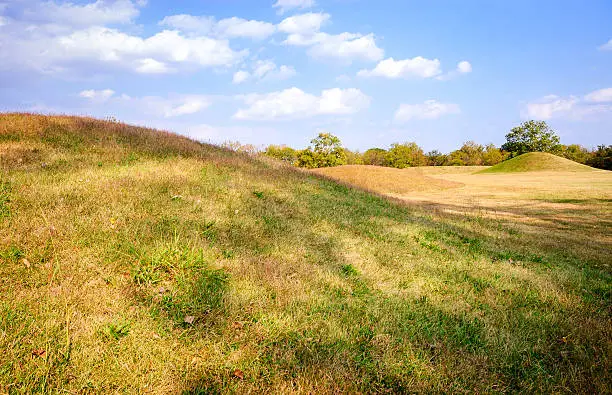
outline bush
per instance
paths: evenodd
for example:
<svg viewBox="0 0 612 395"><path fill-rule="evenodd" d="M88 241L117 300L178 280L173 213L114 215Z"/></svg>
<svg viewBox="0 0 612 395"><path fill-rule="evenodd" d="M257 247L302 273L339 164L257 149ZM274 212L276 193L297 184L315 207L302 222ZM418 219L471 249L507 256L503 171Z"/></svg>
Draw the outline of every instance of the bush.
<svg viewBox="0 0 612 395"><path fill-rule="evenodd" d="M295 164L298 158L298 151L290 147L283 145L269 145L264 152L264 155L283 161L290 164Z"/></svg>

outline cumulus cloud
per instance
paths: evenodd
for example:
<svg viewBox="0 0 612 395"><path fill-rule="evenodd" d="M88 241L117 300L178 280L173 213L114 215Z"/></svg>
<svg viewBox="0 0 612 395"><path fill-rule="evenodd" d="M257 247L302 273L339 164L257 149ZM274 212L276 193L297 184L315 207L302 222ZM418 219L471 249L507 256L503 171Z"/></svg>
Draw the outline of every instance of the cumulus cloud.
<svg viewBox="0 0 612 395"><path fill-rule="evenodd" d="M142 73L167 73L180 66L194 68L217 67L221 66L229 67L240 61L249 52L245 50L237 52L231 49L227 40L216 39L203 36L187 37L176 31L166 30L145 38L125 33L113 28L96 26L66 34L55 35L46 30L17 30L7 35L0 35L0 47L7 49L0 52L0 68L4 67L11 68L17 65L48 73L67 71L73 66L84 62L109 67L122 68Z"/></svg>
<svg viewBox="0 0 612 395"><path fill-rule="evenodd" d="M249 72L242 70L238 70L240 71L235 72L233 76L233 81L231 81L235 84L239 84L246 81L250 78L251 74Z"/></svg>
<svg viewBox="0 0 612 395"><path fill-rule="evenodd" d="M115 92L113 90L109 89L105 89L103 90L85 90L80 92L79 95L80 97L92 100L99 100L103 101L107 100L113 96Z"/></svg>
<svg viewBox="0 0 612 395"><path fill-rule="evenodd" d="M265 22L253 20L247 20L235 17L225 19L221 20L217 23L216 30L219 35L223 37L242 37L258 39L263 39L271 35L276 31L276 27L273 24Z"/></svg>
<svg viewBox="0 0 612 395"><path fill-rule="evenodd" d="M36 4L35 9L25 9L23 13L26 20L39 22L49 22L63 25L74 26L85 26L129 23L139 15L138 5L129 0L120 0L110 1L98 0L94 2L81 5L68 2L57 3L56 1L50 1Z"/></svg>
<svg viewBox="0 0 612 395"><path fill-rule="evenodd" d="M334 35L321 32L309 35L299 34L290 34L287 38L284 43L288 45L309 47L308 54L313 58L342 60L349 62L355 60L376 61L381 59L384 55L384 51L376 45L375 39L373 34L364 35L356 33L350 33L346 32Z"/></svg>
<svg viewBox="0 0 612 395"><path fill-rule="evenodd" d="M110 89L103 90L85 90L80 92L79 96L92 102L98 105L104 104L104 106L125 108L130 107L136 111L142 113L156 117L169 118L198 113L212 105L209 97L202 95L171 95L167 97L154 96L132 97L126 94L116 95L114 91Z"/></svg>
<svg viewBox="0 0 612 395"><path fill-rule="evenodd" d="M534 102L528 103L526 107L526 113L528 117L537 119L546 120L550 119L556 116L564 114L567 115L571 113L578 102L577 97L562 98L555 95L548 95Z"/></svg>
<svg viewBox="0 0 612 395"><path fill-rule="evenodd" d="M279 31L290 34L302 34L300 35L312 34L319 31L322 25L330 19L330 15L325 13L306 13L289 17L280 22L278 26Z"/></svg>
<svg viewBox="0 0 612 395"><path fill-rule="evenodd" d="M405 122L414 119L436 119L445 115L461 113L459 105L451 103L442 103L435 100L428 100L421 104L401 104L395 114L394 119L398 122Z"/></svg>
<svg viewBox="0 0 612 395"><path fill-rule="evenodd" d="M227 18L217 21L214 17L206 16L196 16L185 14L166 16L159 24L165 26L178 30L192 34L209 35L224 38L250 38L258 40L266 38L275 33L276 27L274 24L266 22L254 20L248 20L236 17Z"/></svg>
<svg viewBox="0 0 612 395"><path fill-rule="evenodd" d="M285 90L261 95L259 94L247 95L242 97L247 107L239 110L234 114L234 118L244 120L272 120L305 118L320 115L336 115L351 114L368 107L370 103L370 98L358 89L343 89L335 88L322 91L319 96L307 93L298 88L294 87Z"/></svg>
<svg viewBox="0 0 612 395"><path fill-rule="evenodd" d="M297 9L304 9L313 7L315 4L315 0L277 0L272 7L277 8L277 13L282 14L290 10Z"/></svg>
<svg viewBox="0 0 612 395"><path fill-rule="evenodd" d="M604 88L606 89L601 89L590 93L585 96L585 100L589 102L594 102L598 103L603 102L612 102L612 88Z"/></svg>
<svg viewBox="0 0 612 395"><path fill-rule="evenodd" d="M290 66L282 65L279 67L273 62L269 60L259 60L254 64L253 73L254 76L259 79L273 78L278 79L285 79L293 76L297 73L294 68Z"/></svg>
<svg viewBox="0 0 612 395"><path fill-rule="evenodd" d="M462 61L458 63L457 68L457 72L463 74L472 72L472 65L467 61Z"/></svg>
<svg viewBox="0 0 612 395"><path fill-rule="evenodd" d="M612 113L612 94L612 88L605 88L589 93L582 98L575 96L562 97L555 95L548 95L536 100L527 103L522 111L521 115L525 118L530 118L544 120L559 118L578 120L588 119L601 114Z"/></svg>
<svg viewBox="0 0 612 395"><path fill-rule="evenodd" d="M612 51L612 40L611 38L608 42L600 46L599 49L603 51L608 51L608 50Z"/></svg>
<svg viewBox="0 0 612 395"><path fill-rule="evenodd" d="M472 66L470 62L466 61L462 61L457 64L456 69L443 74L437 76L436 79L442 81L447 81L455 78L461 75L467 74L472 72Z"/></svg>
<svg viewBox="0 0 612 395"><path fill-rule="evenodd" d="M160 26L164 26L185 32L207 35L211 33L216 23L215 18L210 16L195 16L187 14L179 14L164 17L159 23Z"/></svg>
<svg viewBox="0 0 612 395"><path fill-rule="evenodd" d="M162 74L171 72L172 70L167 64L156 60L151 58L146 58L139 61L140 64L136 66L135 70L139 73L148 74Z"/></svg>
<svg viewBox="0 0 612 395"><path fill-rule="evenodd" d="M234 75L233 80L233 84L239 84L250 79L257 80L284 80L292 77L297 74L296 70L291 66L284 65L278 66L271 60L257 60L252 66L251 72L244 70L237 71Z"/></svg>
<svg viewBox="0 0 612 395"><path fill-rule="evenodd" d="M430 78L441 74L440 63L439 59L429 59L418 56L411 59L399 60L395 60L392 58L385 59L378 63L374 69L370 70L365 69L358 72L358 76L367 77L383 77L392 79L405 78Z"/></svg>
<svg viewBox="0 0 612 395"><path fill-rule="evenodd" d="M193 114L199 112L203 109L207 108L210 104L207 100L203 99L195 98L188 98L183 100L184 102L175 106L171 106L164 110L164 117L172 117L190 114Z"/></svg>

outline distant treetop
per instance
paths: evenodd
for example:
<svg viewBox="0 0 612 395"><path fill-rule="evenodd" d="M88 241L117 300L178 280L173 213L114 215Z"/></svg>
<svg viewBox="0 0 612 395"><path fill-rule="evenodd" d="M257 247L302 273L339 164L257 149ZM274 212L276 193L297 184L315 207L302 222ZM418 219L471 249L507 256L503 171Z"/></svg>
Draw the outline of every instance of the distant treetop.
<svg viewBox="0 0 612 395"><path fill-rule="evenodd" d="M501 146L502 150L509 152L514 157L529 152L547 152L554 153L559 149L560 139L545 121L537 121L531 120L525 122L519 126L512 129L506 136L506 142Z"/></svg>

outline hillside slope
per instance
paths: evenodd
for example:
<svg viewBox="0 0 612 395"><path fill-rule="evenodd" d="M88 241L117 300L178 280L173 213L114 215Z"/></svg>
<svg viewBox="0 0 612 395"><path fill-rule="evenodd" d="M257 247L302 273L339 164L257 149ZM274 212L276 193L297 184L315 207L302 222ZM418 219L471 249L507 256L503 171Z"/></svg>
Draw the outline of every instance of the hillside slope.
<svg viewBox="0 0 612 395"><path fill-rule="evenodd" d="M525 172L547 171L564 172L574 172L597 171L597 169L548 153L540 152L530 152L516 157L500 163L496 165L480 171L480 173L502 173Z"/></svg>
<svg viewBox="0 0 612 395"><path fill-rule="evenodd" d="M610 381L610 254L599 239L588 240L588 248L569 248L566 240L525 232L508 222L483 220L401 205L276 163L245 156L163 132L85 118L0 113L0 393L68 392L73 393L235 393L476 392L552 392L556 391L607 392Z"/></svg>

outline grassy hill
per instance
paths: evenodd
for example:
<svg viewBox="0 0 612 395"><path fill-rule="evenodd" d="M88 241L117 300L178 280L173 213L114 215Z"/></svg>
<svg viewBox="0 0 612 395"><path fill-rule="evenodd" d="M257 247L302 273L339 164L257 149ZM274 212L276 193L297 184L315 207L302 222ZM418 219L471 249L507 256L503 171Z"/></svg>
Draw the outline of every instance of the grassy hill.
<svg viewBox="0 0 612 395"><path fill-rule="evenodd" d="M504 173L525 172L548 171L571 172L598 171L596 169L549 153L539 152L530 152L505 161L486 169L480 171L480 173Z"/></svg>
<svg viewBox="0 0 612 395"><path fill-rule="evenodd" d="M155 393L276 392L286 393L395 392L607 392L610 384L610 249L603 248L607 239L592 239L587 249L570 249L564 239L525 231L506 221L447 214L441 211L403 205L305 172L158 131L80 117L0 114L0 393L68 392L75 393L151 392Z"/></svg>

